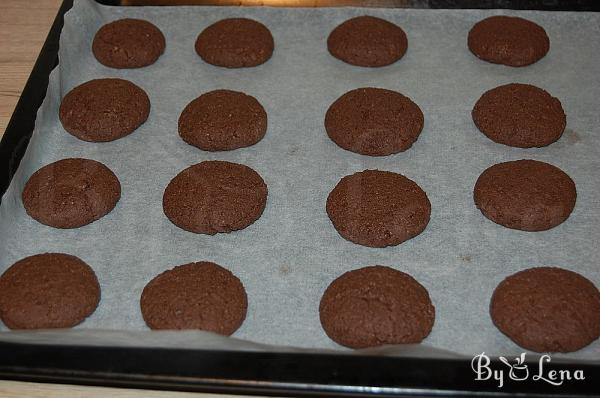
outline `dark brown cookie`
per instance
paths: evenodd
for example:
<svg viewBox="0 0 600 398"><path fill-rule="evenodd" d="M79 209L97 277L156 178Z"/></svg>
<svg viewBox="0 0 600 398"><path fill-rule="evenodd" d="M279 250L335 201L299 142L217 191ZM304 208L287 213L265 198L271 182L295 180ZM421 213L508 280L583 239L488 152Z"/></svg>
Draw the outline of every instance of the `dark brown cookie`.
<svg viewBox="0 0 600 398"><path fill-rule="evenodd" d="M0 317L6 326L11 329L70 328L80 323L95 311L100 299L100 287L94 271L84 262L75 256L59 253L47 253L30 256L18 261L6 270L0 277Z"/></svg>
<svg viewBox="0 0 600 398"><path fill-rule="evenodd" d="M183 140L189 144L208 151L225 151L254 145L264 137L267 129L267 115L261 104L253 97L240 92L228 90L216 90L204 94L189 103L181 113L178 124L179 133Z"/></svg>
<svg viewBox="0 0 600 398"><path fill-rule="evenodd" d="M77 158L68 158L46 165L35 172L28 180L22 193L22 199L26 212L33 218L43 224L57 228L77 228L88 224L100 218L109 213L120 199L121 187L118 179L110 169L103 164L93 160Z"/></svg>
<svg viewBox="0 0 600 398"><path fill-rule="evenodd" d="M268 28L261 23L247 18L231 18L221 20L209 26L200 33L195 44L196 53L206 62L213 65L230 68L252 67L265 63L272 55L274 48L273 38Z"/></svg>
<svg viewBox="0 0 600 398"><path fill-rule="evenodd" d="M165 215L177 226L187 231L212 235L219 232L229 232L245 228L257 220L264 210L268 193L267 186L259 174L251 168L244 165L222 161L206 161L194 165L187 168L174 177L165 189L163 197L163 207Z"/></svg>
<svg viewBox="0 0 600 398"><path fill-rule="evenodd" d="M431 205L425 192L413 181L397 173L377 170L366 170L342 178L336 186L330 193L327 200L326 211L334 226L341 236L348 240L361 245L372 247L383 247L397 245L420 234L426 227L430 219Z"/></svg>
<svg viewBox="0 0 600 398"><path fill-rule="evenodd" d="M60 106L59 115L63 126L67 132L82 140L94 142L103 142L115 140L131 133L147 120L150 109L150 101L144 90L129 81L121 79L110 78L91 80L76 87L66 94Z"/></svg>
<svg viewBox="0 0 600 398"><path fill-rule="evenodd" d="M360 88L348 92L336 100L327 111L325 119L325 126L328 136L339 146L345 149L356 153L373 156L384 156L407 150L417 139L423 127L424 117L419 107L407 97L395 91L377 88Z"/></svg>
<svg viewBox="0 0 600 398"><path fill-rule="evenodd" d="M499 16L492 16L475 24L468 34L468 46L472 53L481 59L491 63L500 64L516 67L529 65L536 62L545 56L549 50L549 39L544 29L535 23L519 17Z"/></svg>
<svg viewBox="0 0 600 398"><path fill-rule="evenodd" d="M575 184L571 178L559 168L543 162L532 160L519 160L494 165L485 170L478 179L474 188L474 200L476 205L486 217L496 223L512 229L527 231L542 231L555 227L567 219L575 206L577 194Z"/></svg>
<svg viewBox="0 0 600 398"><path fill-rule="evenodd" d="M166 45L164 36L160 30L150 22L144 20L127 18L108 23L100 28L93 39L92 48L93 53L97 60L106 66L114 68L138 68L153 64L161 55L164 51Z"/></svg>
<svg viewBox="0 0 600 398"><path fill-rule="evenodd" d="M521 347L538 352L571 352L581 349L600 337L600 293L591 281L577 273L559 268L549 267L539 267L518 272L503 280L496 288L491 299L490 310L491 318L498 329Z"/></svg>
<svg viewBox="0 0 600 398"><path fill-rule="evenodd" d="M143 317L147 325L152 329L199 329L225 335L231 335L239 328L245 319L248 305L246 292L241 282L234 274L218 265L210 262L198 262L178 266L157 276L146 285L141 296L140 304Z"/></svg>
<svg viewBox="0 0 600 398"><path fill-rule="evenodd" d="M388 344L399 344L420 343L431 331L434 323L435 309L425 288L408 274L383 266L370 266L345 273L331 283L321 298L319 309L321 324L327 335L338 344L353 348L363 348Z"/></svg>
<svg viewBox="0 0 600 398"><path fill-rule="evenodd" d="M398 26L380 18L369 16L361 16L347 20L335 28L329 35L327 42L329 52L335 57L349 64L366 67L378 67L392 64L401 58L406 52L408 44L405 32Z"/></svg>
<svg viewBox="0 0 600 398"><path fill-rule="evenodd" d="M472 117L478 129L489 138L498 143L515 147L525 148L546 146L558 140L562 135L566 126L566 116L559 100L544 90L531 85L513 83L497 87L484 93L475 105L472 111Z"/></svg>

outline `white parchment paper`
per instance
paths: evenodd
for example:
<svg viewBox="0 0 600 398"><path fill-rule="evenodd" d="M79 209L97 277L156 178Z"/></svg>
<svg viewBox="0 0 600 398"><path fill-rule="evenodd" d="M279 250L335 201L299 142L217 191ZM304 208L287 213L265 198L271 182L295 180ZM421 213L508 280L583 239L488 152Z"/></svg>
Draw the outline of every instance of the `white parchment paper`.
<svg viewBox="0 0 600 398"><path fill-rule="evenodd" d="M343 272L373 264L387 265L411 274L428 289L436 309L435 328L419 350L445 355L447 351L470 356L484 351L489 354L516 354L524 351L495 329L487 312L492 291L504 277L531 266L552 265L578 271L599 286L600 185L600 15L591 13L494 11L450 11L346 8L312 9L209 7L105 7L88 0L78 0L66 16L60 42L59 67L52 72L46 98L39 111L34 134L20 166L0 205L0 273L22 257L43 252L66 252L80 257L94 268L102 288L102 298L97 311L73 331L37 332L0 332L0 339L15 341L63 342L246 349L300 348L346 350L329 340L320 327L317 305L326 286ZM202 260L213 261L229 269L242 280L250 299L247 319L231 340L201 332L149 332L140 315L139 298L145 284L162 271L184 263ZM376 169L396 171L416 181L426 191L432 204L431 221L423 234L394 248L376 249L359 246L340 238L325 213L326 197L341 177L364 169ZM247 164L261 174L270 188L266 210L258 221L242 231L212 236L191 234L176 227L162 213L162 193L171 178L188 166L212 158ZM547 232L530 233L506 229L486 219L473 204L472 190L479 173L492 164L527 157L552 163L565 171L576 181L578 196L575 210L565 223ZM66 157L85 157L103 162L114 171L122 183L122 198L110 215L82 228L62 231L38 223L26 215L19 196L26 180L39 167ZM412 98L425 113L425 126L416 144L405 153L384 157L368 157L342 150L329 140L324 129L324 115L331 102L351 89L368 86L394 89ZM516 149L494 143L479 133L469 113L483 91L511 82L531 83L560 98L568 118L566 133L558 142L542 149ZM146 90L153 105L147 122L131 135L109 143L87 143L64 132L57 115L61 97L78 84L100 77L119 77L131 80ZM177 134L177 119L187 103L205 92L221 88L240 90L258 98L268 112L268 130L265 138L254 147L212 154L185 144ZM471 25L486 16L503 13L522 16L542 24L550 36L551 48L547 56L534 65L519 69L489 64L474 57L467 48L466 37ZM325 45L329 32L347 18L366 14L379 16L398 24L406 31L410 45L403 59L388 67L370 69L348 65L330 56ZM270 28L276 45L272 59L259 67L229 70L204 63L193 50L198 33L219 19L237 16L254 18ZM102 24L127 16L147 19L163 30L167 43L165 54L153 65L135 70L108 69L96 61L91 52L92 37ZM600 340L566 358L593 360L600 359ZM412 346L379 353L416 353Z"/></svg>

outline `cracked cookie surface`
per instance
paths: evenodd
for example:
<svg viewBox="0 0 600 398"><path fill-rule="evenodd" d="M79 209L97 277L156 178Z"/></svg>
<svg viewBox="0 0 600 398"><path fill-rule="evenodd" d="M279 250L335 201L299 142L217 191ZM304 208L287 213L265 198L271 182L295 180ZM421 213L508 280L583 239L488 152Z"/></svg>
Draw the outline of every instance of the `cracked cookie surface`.
<svg viewBox="0 0 600 398"><path fill-rule="evenodd" d="M147 325L152 329L197 329L214 332L223 335L231 335L239 328L245 319L248 305L246 292L240 280L232 273L219 265L209 262L197 262L178 266L157 276L146 285L141 295L140 304L143 317Z"/></svg>
<svg viewBox="0 0 600 398"><path fill-rule="evenodd" d="M389 65L401 59L406 52L408 45L406 34L400 27L386 20L370 16L359 16L348 20L337 26L329 35L327 41L328 49L331 55L351 65L367 67L379 67Z"/></svg>
<svg viewBox="0 0 600 398"><path fill-rule="evenodd" d="M325 126L328 136L341 148L360 154L372 156L384 156L404 151L410 148L417 139L424 125L424 117L420 107L409 98L395 91L385 89L368 87L351 90L340 97L331 105L327 111L325 119Z"/></svg>
<svg viewBox="0 0 600 398"><path fill-rule="evenodd" d="M150 101L144 90L127 80L113 78L90 80L74 88L65 95L61 103L59 111L60 121L67 132L84 141L97 142L112 141L123 137L133 132L147 120L150 110Z"/></svg>
<svg viewBox="0 0 600 398"><path fill-rule="evenodd" d="M342 237L352 242L369 247L383 247L397 245L420 234L426 227L430 219L431 205L426 193L413 181L406 177L393 172L376 170L366 170L342 178L327 198L326 211L335 228Z"/></svg>
<svg viewBox="0 0 600 398"><path fill-rule="evenodd" d="M248 166L224 161L205 161L189 167L182 171L170 181L164 192L163 199L163 209L166 216L177 226L187 231L212 235L218 233L229 232L245 228L255 222L262 214L265 208L268 193L267 186L261 176Z"/></svg>
<svg viewBox="0 0 600 398"><path fill-rule="evenodd" d="M0 317L6 326L12 329L29 329L70 328L80 323L95 311L100 299L100 287L95 273L87 264L77 257L61 253L45 253L24 258L18 261L6 270L0 277Z"/></svg>
<svg viewBox="0 0 600 398"><path fill-rule="evenodd" d="M28 180L22 192L22 199L26 212L33 218L43 224L57 228L78 228L99 219L113 210L120 198L121 192L120 182L113 172L103 164L93 160L78 158L68 158L46 165L35 172Z"/></svg>
<svg viewBox="0 0 600 398"><path fill-rule="evenodd" d="M178 126L179 134L185 142L203 150L212 151L225 151L254 145L264 137L267 129L267 115L261 104L253 97L240 92L228 90L216 90L201 95L186 106L179 117Z"/></svg>
<svg viewBox="0 0 600 398"><path fill-rule="evenodd" d="M498 285L493 294L490 305L490 315L498 329L521 347L538 352L571 352L581 349L600 337L600 293L593 283L578 273L555 267L537 267L518 272L506 278Z"/></svg>
<svg viewBox="0 0 600 398"><path fill-rule="evenodd" d="M435 317L435 309L426 289L410 275L385 266L370 266L347 272L336 279L328 286L321 299L319 309L321 324L327 335L338 344L353 348L363 348L388 344L399 344L420 343L431 332Z"/></svg>
<svg viewBox="0 0 600 398"><path fill-rule="evenodd" d="M561 138L566 126L566 117L560 101L544 90L535 86L526 84L511 83L494 88L484 93L476 103L472 111L472 117L475 124L480 131L494 142L514 147L526 148L547 146Z"/></svg>
<svg viewBox="0 0 600 398"><path fill-rule="evenodd" d="M493 16L484 19L475 24L468 34L468 46L471 52L479 58L488 62L516 67L526 66L536 62L545 56L549 50L550 42L545 30L536 23L519 17L501 16Z"/></svg>
<svg viewBox="0 0 600 398"><path fill-rule="evenodd" d="M557 167L543 162L532 160L519 160L496 164L485 170L479 177L474 188L474 202L486 218L498 224L508 228L526 231L543 231L557 226L566 220L574 209L577 196L575 183L567 174Z"/></svg>
<svg viewBox="0 0 600 398"><path fill-rule="evenodd" d="M227 18L219 21L205 28L198 36L195 45L196 53L206 62L213 65L230 68L254 67L264 63L271 58L274 48L274 40L268 28L260 22L246 18Z"/></svg>
<svg viewBox="0 0 600 398"><path fill-rule="evenodd" d="M127 18L114 21L104 25L99 29L94 38L92 44L92 51L97 60L104 65L109 67L122 69L129 68L139 68L153 64L161 55L164 51L166 46L164 35L156 26L145 20Z"/></svg>

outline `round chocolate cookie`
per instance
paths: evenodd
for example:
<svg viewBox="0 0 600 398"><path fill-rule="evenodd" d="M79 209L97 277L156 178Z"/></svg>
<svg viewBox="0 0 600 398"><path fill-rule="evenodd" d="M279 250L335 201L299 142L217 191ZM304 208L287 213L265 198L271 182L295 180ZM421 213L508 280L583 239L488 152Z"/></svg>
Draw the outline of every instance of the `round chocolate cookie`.
<svg viewBox="0 0 600 398"><path fill-rule="evenodd" d="M566 116L559 100L544 90L531 85L513 83L497 87L484 93L475 105L472 111L472 117L477 128L489 138L495 142L510 146L523 148L540 147L546 146L558 140L562 135L566 126Z"/></svg>
<svg viewBox="0 0 600 398"><path fill-rule="evenodd" d="M195 44L196 53L206 62L213 65L230 68L252 67L265 63L272 55L274 48L273 38L268 28L261 23L247 18L231 18L221 20L209 26L200 33Z"/></svg>
<svg viewBox="0 0 600 398"><path fill-rule="evenodd" d="M435 309L425 288L409 275L385 266L370 266L344 273L331 283L321 298L319 309L321 325L328 336L337 343L352 348L363 348L388 344L401 344L420 343L431 331L434 323Z"/></svg>
<svg viewBox="0 0 600 398"><path fill-rule="evenodd" d="M361 245L372 247L383 247L397 245L420 234L426 227L430 219L431 205L425 192L413 181L397 173L377 170L366 170L342 178L327 198L326 211L334 226L341 236L348 240Z"/></svg>
<svg viewBox="0 0 600 398"><path fill-rule="evenodd" d="M367 67L379 67L391 64L400 59L406 52L408 44L405 32L398 26L380 18L369 16L360 16L348 20L336 27L329 35L327 42L329 52L335 57L351 65Z"/></svg>
<svg viewBox="0 0 600 398"><path fill-rule="evenodd" d="M538 352L571 352L581 349L600 337L600 293L591 281L577 273L559 268L549 267L539 267L518 272L506 278L498 285L493 294L490 305L491 318L498 329L521 347Z"/></svg>
<svg viewBox="0 0 600 398"><path fill-rule="evenodd" d="M76 87L66 94L60 106L59 115L63 126L67 132L82 140L94 142L103 142L115 140L131 133L147 120L150 109L150 101L144 90L127 80L112 78L91 80Z"/></svg>
<svg viewBox="0 0 600 398"><path fill-rule="evenodd" d="M543 162L532 160L519 160L496 164L490 167L481 174L474 187L474 199L476 206L480 209L484 216L496 223L512 229L527 231L542 231L555 227L567 219L575 206L577 194L575 184L571 178L559 168Z"/></svg>
<svg viewBox="0 0 600 398"><path fill-rule="evenodd" d="M263 212L265 207L268 193L267 186L259 174L251 168L244 165L222 161L205 161L188 167L171 180L164 192L163 199L163 207L165 215L177 226L187 231L212 235L219 232L229 232L245 228L257 220Z"/></svg>
<svg viewBox="0 0 600 398"><path fill-rule="evenodd" d="M178 266L157 276L145 286L141 296L140 304L143 317L147 325L152 329L199 329L225 335L231 335L239 328L245 319L248 305L246 292L240 280L231 272L216 264L209 262L198 262Z"/></svg>
<svg viewBox="0 0 600 398"><path fill-rule="evenodd" d="M535 23L519 17L499 16L492 16L475 24L468 34L468 46L471 52L481 59L491 63L500 64L516 67L529 65L536 62L545 56L549 50L549 39L544 29Z"/></svg>
<svg viewBox="0 0 600 398"><path fill-rule="evenodd" d="M264 137L267 129L267 115L261 104L253 97L240 92L225 90L216 90L204 94L189 103L181 113L178 124L179 134L185 142L201 149L209 151L225 151L254 145Z"/></svg>
<svg viewBox="0 0 600 398"><path fill-rule="evenodd" d="M424 117L419 107L407 97L395 91L377 88L360 88L348 92L336 100L327 111L325 118L325 126L328 136L340 147L359 154L374 156L384 156L407 150L417 139L423 127Z"/></svg>
<svg viewBox="0 0 600 398"><path fill-rule="evenodd" d="M6 270L0 277L0 318L9 329L17 329L70 328L80 323L95 311L100 299L100 287L94 271L84 262L75 256L59 253L47 253L30 256L18 261Z"/></svg>
<svg viewBox="0 0 600 398"><path fill-rule="evenodd" d="M149 22L144 20L127 18L111 22L101 27L96 34L93 40L92 49L94 55L98 61L108 67L124 69L125 68L138 68L153 64L161 55L164 51L166 46L165 39L162 33L156 26Z"/></svg>
<svg viewBox="0 0 600 398"><path fill-rule="evenodd" d="M88 224L102 217L112 211L120 198L121 190L120 182L113 172L103 164L93 160L77 158L68 158L46 165L35 172L26 183L22 193L22 199L26 212L33 218L43 224L57 228L77 228Z"/></svg>

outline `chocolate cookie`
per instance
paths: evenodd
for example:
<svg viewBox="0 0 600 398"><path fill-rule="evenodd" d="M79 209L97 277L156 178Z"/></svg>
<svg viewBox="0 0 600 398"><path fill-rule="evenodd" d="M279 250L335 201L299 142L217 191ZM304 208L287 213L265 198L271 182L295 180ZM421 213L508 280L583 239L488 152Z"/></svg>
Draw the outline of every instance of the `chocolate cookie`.
<svg viewBox="0 0 600 398"><path fill-rule="evenodd" d="M239 328L245 319L248 305L246 292L241 282L234 274L218 265L210 262L198 262L178 266L157 276L146 285L141 296L140 304L143 317L147 325L152 329L199 329L225 335L231 335Z"/></svg>
<svg viewBox="0 0 600 398"><path fill-rule="evenodd" d="M492 16L475 24L468 34L468 47L473 54L487 62L517 67L529 65L536 62L545 56L549 50L549 39L544 29L535 23L519 17L499 16Z"/></svg>
<svg viewBox="0 0 600 398"><path fill-rule="evenodd" d="M542 231L555 227L567 219L574 208L577 196L575 184L571 178L559 168L543 162L532 160L519 160L494 165L485 170L478 179L474 188L474 200L476 205L486 217L496 223L512 229L527 231Z"/></svg>
<svg viewBox="0 0 600 398"><path fill-rule="evenodd" d="M490 310L491 318L498 329L521 347L538 352L571 352L581 349L600 337L600 293L591 281L577 273L559 268L549 267L539 267L518 272L503 280L496 288L491 299Z"/></svg>
<svg viewBox="0 0 600 398"><path fill-rule="evenodd" d="M221 20L209 26L200 33L195 44L196 53L206 62L213 65L230 68L252 67L265 63L273 55L274 43L270 30L259 22L245 18L231 18Z"/></svg>
<svg viewBox="0 0 600 398"><path fill-rule="evenodd" d="M111 78L109 79L95 79L82 84L74 88L64 97L60 106L59 115L63 126L67 132L82 140L94 142L103 142L115 140L131 133L146 121L150 110L150 101L144 90L127 80Z"/></svg>
<svg viewBox="0 0 600 398"><path fill-rule="evenodd" d="M144 20L127 18L108 23L100 28L93 39L92 48L93 53L97 60L106 66L114 68L138 68L153 64L161 55L164 51L166 46L165 39L162 33L156 26L149 22Z"/></svg>
<svg viewBox="0 0 600 398"><path fill-rule="evenodd" d="M566 126L566 116L559 100L544 90L531 85L513 83L497 87L484 93L475 105L472 111L472 117L478 129L493 141L509 146L525 148L546 146L558 140L562 135Z"/></svg>
<svg viewBox="0 0 600 398"><path fill-rule="evenodd" d="M402 58L407 49L408 43L405 32L398 26L380 18L369 16L361 16L347 20L335 28L329 35L327 42L329 52L335 57L351 65L367 67L379 67L391 64Z"/></svg>
<svg viewBox="0 0 600 398"><path fill-rule="evenodd" d="M59 253L47 253L30 256L18 261L6 270L0 277L0 318L9 329L17 329L70 328L80 323L95 311L100 299L100 287L94 271L84 262L75 256Z"/></svg>
<svg viewBox="0 0 600 398"><path fill-rule="evenodd" d="M435 309L425 288L409 275L385 266L371 266L347 272L332 282L326 290L321 299L319 309L321 325L328 336L337 343L352 348L363 348L388 344L399 344L420 343L431 331L434 323Z"/></svg>
<svg viewBox="0 0 600 398"><path fill-rule="evenodd" d="M360 88L348 92L336 100L327 111L325 119L325 126L328 136L339 146L345 149L356 153L373 156L384 156L407 150L417 139L423 127L424 121L423 114L418 106L407 97L395 91L377 88Z"/></svg>
<svg viewBox="0 0 600 398"><path fill-rule="evenodd" d="M212 235L219 232L229 232L246 228L260 217L265 207L268 193L267 186L259 174L249 167L239 164L222 161L205 161L189 167L173 178L164 191L163 200L163 207L165 215L177 226L187 231Z"/></svg>
<svg viewBox="0 0 600 398"><path fill-rule="evenodd" d="M216 90L204 94L189 103L181 113L178 124L179 133L183 140L189 144L208 151L218 151L231 150L254 145L264 137L267 127L267 115L263 107L255 98L240 92L225 90Z"/></svg>
<svg viewBox="0 0 600 398"><path fill-rule="evenodd" d="M120 182L113 172L103 164L93 160L77 158L68 158L46 165L35 172L26 183L22 195L22 199L26 212L33 218L43 224L57 228L77 228L88 224L100 218L109 213L120 199L121 189Z"/></svg>
<svg viewBox="0 0 600 398"><path fill-rule="evenodd" d="M413 181L397 173L377 170L366 170L342 178L327 198L326 211L334 226L341 236L348 240L361 245L372 247L383 247L397 245L420 234L426 227L430 219L431 205L425 192Z"/></svg>

